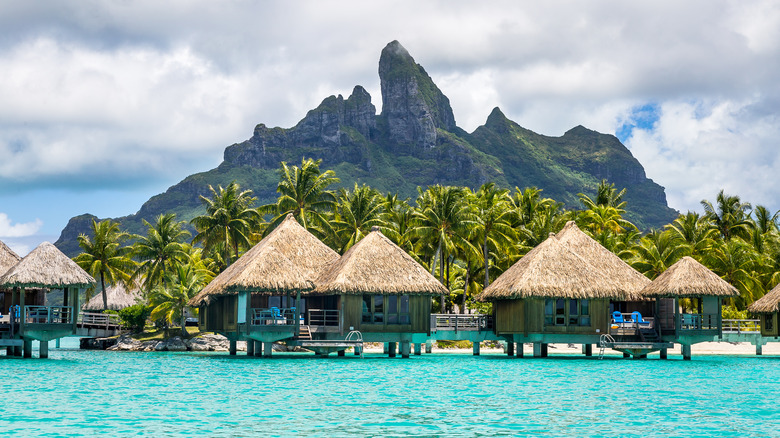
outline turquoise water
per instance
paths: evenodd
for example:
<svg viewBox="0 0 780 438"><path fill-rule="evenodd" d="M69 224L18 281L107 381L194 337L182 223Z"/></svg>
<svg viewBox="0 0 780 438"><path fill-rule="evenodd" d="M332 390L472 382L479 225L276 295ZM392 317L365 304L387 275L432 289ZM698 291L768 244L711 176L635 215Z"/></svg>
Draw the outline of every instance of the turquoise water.
<svg viewBox="0 0 780 438"><path fill-rule="evenodd" d="M625 360L617 356L594 358L556 356L519 359L498 355L433 354L403 359L369 354L363 359L352 356L318 359L308 354L278 354L270 359L229 356L225 353L130 353L51 348L49 360L0 357L0 370L3 374L0 431L7 436L41 435L54 436L104 435L117 436L150 435L248 436L267 435L290 436L486 436L526 434L536 436L614 436L619 435L780 436L780 357L694 356L693 360Z"/></svg>

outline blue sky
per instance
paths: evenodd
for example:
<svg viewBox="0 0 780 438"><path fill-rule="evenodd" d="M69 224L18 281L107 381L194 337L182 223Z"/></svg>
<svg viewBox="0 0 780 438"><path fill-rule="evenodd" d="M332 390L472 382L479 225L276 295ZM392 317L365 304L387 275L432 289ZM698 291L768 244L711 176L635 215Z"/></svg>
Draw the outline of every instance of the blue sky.
<svg viewBox="0 0 780 438"><path fill-rule="evenodd" d="M618 136L644 166L648 176L665 187L670 206L680 210L700 210L699 200L714 198L720 188L773 210L780 209L780 151L777 140L780 136L780 3L769 1L523 2L513 1L482 2L452 1L217 2L197 1L178 2L132 1L120 2L82 1L39 2L9 1L0 2L0 65L4 66L0 89L0 238L22 255L44 240L54 241L71 216L87 213L112 218L137 212L142 202L192 173L218 166L225 147L249 138L256 123L290 128L328 95L349 94L355 84L364 86L381 109L377 64L381 48L395 38L405 46L450 99L458 125L469 131L481 125L495 105L523 127L554 137L577 125Z"/></svg>

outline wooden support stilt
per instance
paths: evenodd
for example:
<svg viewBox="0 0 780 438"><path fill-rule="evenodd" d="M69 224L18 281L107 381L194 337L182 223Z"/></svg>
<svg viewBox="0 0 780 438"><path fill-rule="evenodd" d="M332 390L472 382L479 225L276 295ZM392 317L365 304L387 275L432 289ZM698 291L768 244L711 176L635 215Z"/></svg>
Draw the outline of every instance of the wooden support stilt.
<svg viewBox="0 0 780 438"><path fill-rule="evenodd" d="M432 342L430 341L428 341L426 342L425 353L428 354L432 353Z"/></svg>
<svg viewBox="0 0 780 438"><path fill-rule="evenodd" d="M630 358L631 356L631 354L627 352L623 352L623 358Z"/></svg>
<svg viewBox="0 0 780 438"><path fill-rule="evenodd" d="M390 343L384 343L383 348L383 354L389 354L390 350Z"/></svg>
<svg viewBox="0 0 780 438"><path fill-rule="evenodd" d="M255 343L252 339L248 339L246 343L246 355L252 357L250 356L254 356Z"/></svg>
<svg viewBox="0 0 780 438"><path fill-rule="evenodd" d="M541 357L548 357L548 344L544 343L542 343L541 346Z"/></svg>
<svg viewBox="0 0 780 438"><path fill-rule="evenodd" d="M341 350L337 351L337 356L340 357L345 357L345 350Z"/></svg>
<svg viewBox="0 0 780 438"><path fill-rule="evenodd" d="M263 352L263 343L260 341L254 341L253 339L254 349L254 356L257 357L261 357Z"/></svg>
<svg viewBox="0 0 780 438"><path fill-rule="evenodd" d="M40 346L39 347L39 356L41 359L48 358L48 352L49 350L48 345L48 341L39 341Z"/></svg>
<svg viewBox="0 0 780 438"><path fill-rule="evenodd" d="M509 342L507 343L506 354L509 356L514 356L514 353L515 345L513 342Z"/></svg>
<svg viewBox="0 0 780 438"><path fill-rule="evenodd" d="M237 341L235 340L230 340L229 343L229 355L236 355L237 349Z"/></svg>
<svg viewBox="0 0 780 438"><path fill-rule="evenodd" d="M422 354L422 344L420 343L415 343L414 346L414 355L416 355L418 356Z"/></svg>
<svg viewBox="0 0 780 438"><path fill-rule="evenodd" d="M13 349L13 355L16 357L22 357L23 353L23 347L21 346L14 346Z"/></svg>
<svg viewBox="0 0 780 438"><path fill-rule="evenodd" d="M756 355L758 356L762 355L762 345L759 340L756 345Z"/></svg>
<svg viewBox="0 0 780 438"><path fill-rule="evenodd" d="M668 352L666 348L664 348L660 350L660 359L667 359Z"/></svg>
<svg viewBox="0 0 780 438"><path fill-rule="evenodd" d="M356 356L360 356L361 354L360 349L363 347L359 346L355 346L354 348L353 346L354 355Z"/></svg>
<svg viewBox="0 0 780 438"><path fill-rule="evenodd" d="M517 343L516 350L516 358L522 358L524 357L524 353L523 349L524 345L523 343Z"/></svg>
<svg viewBox="0 0 780 438"><path fill-rule="evenodd" d="M583 347L583 352L586 357L591 357L593 353L592 354L592 349L593 345L591 344L584 344Z"/></svg>
<svg viewBox="0 0 780 438"><path fill-rule="evenodd" d="M533 357L542 357L542 344L538 342L534 342L533 345Z"/></svg>
<svg viewBox="0 0 780 438"><path fill-rule="evenodd" d="M396 357L396 353L397 343L395 342L389 342L391 343L387 343L388 347L388 356L391 357Z"/></svg>
<svg viewBox="0 0 780 438"><path fill-rule="evenodd" d="M59 349L60 347L60 338L57 338L55 342L55 348Z"/></svg>
<svg viewBox="0 0 780 438"><path fill-rule="evenodd" d="M263 345L263 357L267 357L268 358L272 357L272 349L273 343L271 342L264 342Z"/></svg>
<svg viewBox="0 0 780 438"><path fill-rule="evenodd" d="M480 354L480 344L477 340L476 342L473 342L472 348L474 357L475 356L479 356Z"/></svg>
<svg viewBox="0 0 780 438"><path fill-rule="evenodd" d="M681 345L682 354L684 360L691 360L691 346L689 345Z"/></svg>
<svg viewBox="0 0 780 438"><path fill-rule="evenodd" d="M404 358L410 358L411 346L410 342L401 342L401 347L400 345L401 353L401 357Z"/></svg>
<svg viewBox="0 0 780 438"><path fill-rule="evenodd" d="M26 358L31 358L32 356L32 340L24 340L23 349L23 357Z"/></svg>

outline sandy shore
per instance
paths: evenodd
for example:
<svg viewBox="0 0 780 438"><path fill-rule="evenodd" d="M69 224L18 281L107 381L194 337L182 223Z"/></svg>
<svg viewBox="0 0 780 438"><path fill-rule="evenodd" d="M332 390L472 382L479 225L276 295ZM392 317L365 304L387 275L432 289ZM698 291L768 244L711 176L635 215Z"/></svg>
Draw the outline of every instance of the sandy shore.
<svg viewBox="0 0 780 438"><path fill-rule="evenodd" d="M756 354L756 347L749 343L709 342L692 345L692 355L743 355L750 356ZM582 346L578 344L550 344L548 348L548 354L555 355L582 355ZM780 342L770 342L762 346L762 356L780 356ZM471 354L473 349L451 348L439 348L434 345L432 354ZM488 348L483 345L480 349L480 354L505 354L502 348ZM370 353L382 353L383 350L381 344L366 345L365 352ZM668 351L670 357L676 355L681 356L680 344L675 344L675 348ZM533 356L533 348L531 344L524 344L524 356ZM605 354L616 355L621 355L622 353L608 349ZM598 356L598 348L594 345L593 354ZM650 355L650 357L659 355L657 352Z"/></svg>

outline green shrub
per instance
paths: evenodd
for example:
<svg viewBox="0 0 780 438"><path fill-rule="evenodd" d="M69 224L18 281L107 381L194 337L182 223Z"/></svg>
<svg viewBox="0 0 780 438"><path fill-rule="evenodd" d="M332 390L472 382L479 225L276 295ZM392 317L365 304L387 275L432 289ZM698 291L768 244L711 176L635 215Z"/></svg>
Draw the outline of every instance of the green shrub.
<svg viewBox="0 0 780 438"><path fill-rule="evenodd" d="M731 306L724 305L722 308L722 319L748 319L747 309L741 311L736 309L735 307Z"/></svg>
<svg viewBox="0 0 780 438"><path fill-rule="evenodd" d="M137 304L123 309L118 312L123 327L124 327L134 332L138 332L143 331L146 321L150 314L150 310L147 305Z"/></svg>

